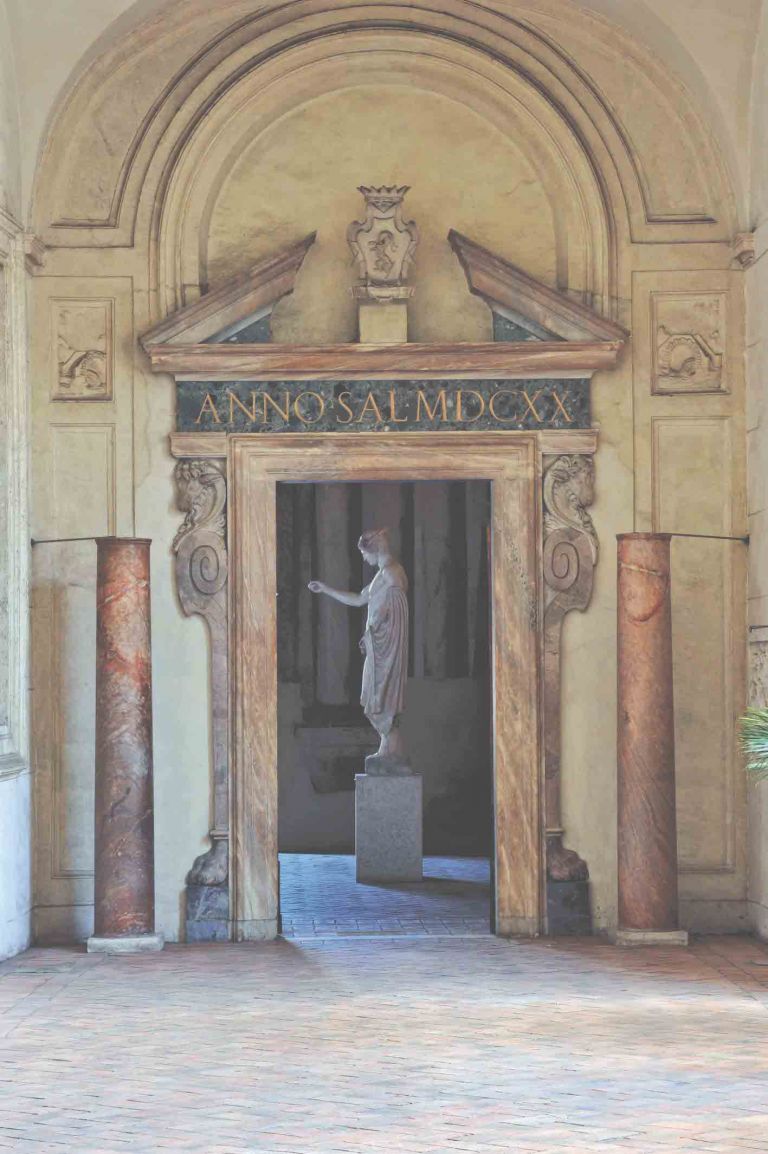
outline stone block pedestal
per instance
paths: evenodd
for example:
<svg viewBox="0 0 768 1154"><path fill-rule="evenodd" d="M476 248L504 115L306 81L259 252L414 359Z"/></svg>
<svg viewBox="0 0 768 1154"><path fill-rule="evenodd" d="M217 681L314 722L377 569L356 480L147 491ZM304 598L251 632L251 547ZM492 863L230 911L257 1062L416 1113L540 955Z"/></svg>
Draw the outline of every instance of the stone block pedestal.
<svg viewBox="0 0 768 1154"><path fill-rule="evenodd" d="M423 877L422 817L422 775L389 775L357 774L355 780L355 819L356 881L364 883L421 881Z"/></svg>
<svg viewBox="0 0 768 1154"><path fill-rule="evenodd" d="M227 884L215 885L198 885L188 882L186 888L186 942L230 941L229 911L229 888Z"/></svg>
<svg viewBox="0 0 768 1154"><path fill-rule="evenodd" d="M590 907L589 880L557 881L548 878L546 884L548 936L575 935L590 935L592 931Z"/></svg>

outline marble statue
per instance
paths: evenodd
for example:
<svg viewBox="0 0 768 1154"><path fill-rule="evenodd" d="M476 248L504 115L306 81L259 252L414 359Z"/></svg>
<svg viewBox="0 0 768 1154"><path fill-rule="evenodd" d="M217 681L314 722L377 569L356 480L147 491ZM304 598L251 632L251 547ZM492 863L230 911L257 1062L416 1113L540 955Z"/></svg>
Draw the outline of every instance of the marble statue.
<svg viewBox="0 0 768 1154"><path fill-rule="evenodd" d="M308 586L313 593L322 593L345 605L355 607L368 605L366 628L359 645L365 657L362 681L361 704L367 718L380 737L380 744L377 753L366 758L366 772L370 774L410 774L412 770L405 755L399 721L403 711L408 662L408 581L404 569L393 553L388 531L381 529L364 532L357 543L364 560L378 569L373 579L360 593L339 591L313 579Z"/></svg>

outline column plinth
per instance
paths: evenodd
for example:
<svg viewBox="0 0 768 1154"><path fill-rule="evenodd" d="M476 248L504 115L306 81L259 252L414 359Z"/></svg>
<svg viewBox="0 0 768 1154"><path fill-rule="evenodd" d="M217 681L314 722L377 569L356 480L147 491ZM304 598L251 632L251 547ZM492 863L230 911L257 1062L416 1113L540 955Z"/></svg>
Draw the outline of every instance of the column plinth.
<svg viewBox="0 0 768 1154"><path fill-rule="evenodd" d="M154 850L149 540L128 538L98 538L97 543L96 766L95 799L95 869L94 936L88 940L88 951L121 953L162 949L162 938L154 931Z"/></svg>
<svg viewBox="0 0 768 1154"><path fill-rule="evenodd" d="M677 840L675 798L674 723L669 534L636 534L618 536L618 849L619 943L624 944L685 944L687 937L678 927Z"/></svg>

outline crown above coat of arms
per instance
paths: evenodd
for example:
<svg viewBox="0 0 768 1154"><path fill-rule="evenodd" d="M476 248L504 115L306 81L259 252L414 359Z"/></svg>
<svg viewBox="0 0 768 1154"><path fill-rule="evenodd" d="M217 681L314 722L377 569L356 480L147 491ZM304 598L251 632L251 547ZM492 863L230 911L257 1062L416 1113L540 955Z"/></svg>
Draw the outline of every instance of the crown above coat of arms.
<svg viewBox="0 0 768 1154"><path fill-rule="evenodd" d="M360 185L357 190L364 196L366 203L372 204L378 211L387 212L402 202L405 195L409 190L411 186L385 186L377 187Z"/></svg>

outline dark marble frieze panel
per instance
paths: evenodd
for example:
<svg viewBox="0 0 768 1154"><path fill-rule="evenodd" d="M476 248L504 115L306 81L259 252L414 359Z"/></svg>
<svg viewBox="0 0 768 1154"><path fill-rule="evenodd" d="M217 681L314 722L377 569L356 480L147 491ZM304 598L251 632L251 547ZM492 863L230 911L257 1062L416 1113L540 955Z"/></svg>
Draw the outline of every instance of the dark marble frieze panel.
<svg viewBox="0 0 768 1154"><path fill-rule="evenodd" d="M215 907L227 922L225 891L228 884L228 700L227 677L228 651L227 620L226 480L223 463L216 460L185 460L177 463L175 474L177 505L186 515L173 543L176 560L176 584L180 603L185 615L202 615L208 626L210 637L212 732L213 823L210 848L196 859L187 877L187 940L207 940L210 936L206 929L201 936L195 933L197 913L206 906L205 925L211 920L210 902L201 902L198 891L199 886L217 886L220 893ZM220 937L223 931L220 925L214 937Z"/></svg>
<svg viewBox="0 0 768 1154"><path fill-rule="evenodd" d="M599 548L595 528L587 509L594 501L594 461L590 455L564 455L546 460L543 485L544 519L543 573L545 586L543 691L545 760L545 808L547 863L547 902L550 933L588 933L591 927L587 865L576 852L564 847L561 811L561 639L564 616L572 610L584 611L590 603Z"/></svg>
<svg viewBox="0 0 768 1154"><path fill-rule="evenodd" d="M463 380L361 380L274 381L269 383L246 381L219 382L177 381L177 432L340 432L400 431L584 429L591 425L589 377L569 379L552 378Z"/></svg>
<svg viewBox="0 0 768 1154"><path fill-rule="evenodd" d="M494 310L492 310L493 337L494 341L513 343L521 341L528 341L545 340L554 341L562 339L557 334L540 331L533 331L533 327L525 327L521 321L516 321Z"/></svg>

